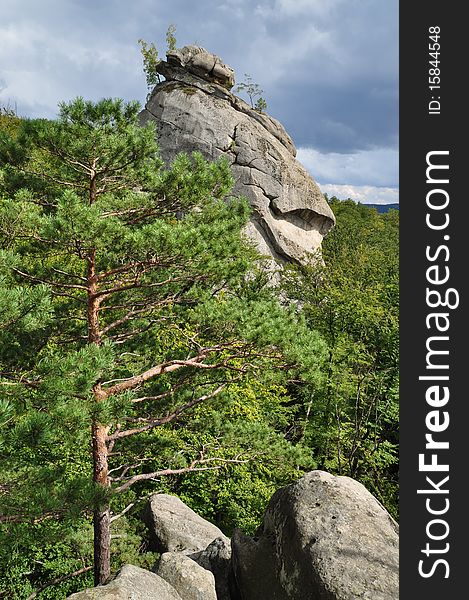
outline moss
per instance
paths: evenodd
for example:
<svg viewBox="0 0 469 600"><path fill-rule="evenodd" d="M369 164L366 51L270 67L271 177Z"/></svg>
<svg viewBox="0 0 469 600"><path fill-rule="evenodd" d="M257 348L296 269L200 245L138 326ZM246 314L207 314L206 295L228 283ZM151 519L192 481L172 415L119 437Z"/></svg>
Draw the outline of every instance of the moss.
<svg viewBox="0 0 469 600"><path fill-rule="evenodd" d="M197 89L193 87L185 87L181 89L185 94L190 96L195 94L197 93Z"/></svg>
<svg viewBox="0 0 469 600"><path fill-rule="evenodd" d="M179 84L176 82L167 82L161 89L161 91L168 93L169 93L173 91L179 87Z"/></svg>

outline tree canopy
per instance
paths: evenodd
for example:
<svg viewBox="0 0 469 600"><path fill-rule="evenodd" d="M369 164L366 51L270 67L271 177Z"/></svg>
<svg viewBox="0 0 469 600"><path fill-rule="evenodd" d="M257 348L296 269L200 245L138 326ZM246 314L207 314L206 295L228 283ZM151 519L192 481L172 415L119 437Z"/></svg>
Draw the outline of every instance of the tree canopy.
<svg viewBox="0 0 469 600"><path fill-rule="evenodd" d="M168 167L161 160L152 124L139 125L137 104L109 99L94 103L79 99L61 105L57 120L25 120L6 112L0 116L0 411L0 596L15 599L60 598L106 578L126 561L150 568L155 558L138 514L149 494L156 491L173 492L229 535L235 526L253 534L272 492L316 467L359 479L397 517L398 321L398 211L382 214L351 201L329 200L338 224L324 240L322 258L309 265L286 268L281 289L268 285L262 257L242 233L251 213L246 199L233 197L231 171L226 161L206 162L200 154L181 155Z"/></svg>
<svg viewBox="0 0 469 600"><path fill-rule="evenodd" d="M310 327L320 332L328 344L328 358L325 368L325 380L320 389L310 390L307 384L300 391L307 401L307 419L304 434L306 443L314 449L314 456L319 466L326 470L356 478L378 497L393 515L397 517L398 461L399 309L399 213L395 210L382 214L367 206L331 198L330 203L338 223L323 243L323 264L292 270L287 277L287 294L301 302L303 313Z"/></svg>
<svg viewBox="0 0 469 600"><path fill-rule="evenodd" d="M94 536L94 581L101 584L110 576L113 553L123 557L119 543L111 544L113 522L134 506L138 486L187 473L209 473L254 462L265 463L290 454L293 465L304 460L276 431L278 420L286 422L282 401L284 381L299 377L316 385L326 346L293 307L283 308L265 283L261 259L242 233L250 213L246 200L230 197L232 178L226 161L207 163L199 154L179 156L167 170L159 159L153 125L139 126L137 104L107 99L94 103L79 99L61 106L58 120L22 120L14 134L2 130L0 146L2 169L0 228L3 249L0 258L0 310L3 318L0 387L3 414L1 434L2 473L0 497L4 536L14 532L18 557L39 531L44 534L41 553L82 536L73 560L65 561L72 572L87 572L85 542L92 514ZM41 576L33 569L29 584L41 584ZM222 401L225 407L215 411L211 407ZM219 419L224 413L231 425Z"/></svg>

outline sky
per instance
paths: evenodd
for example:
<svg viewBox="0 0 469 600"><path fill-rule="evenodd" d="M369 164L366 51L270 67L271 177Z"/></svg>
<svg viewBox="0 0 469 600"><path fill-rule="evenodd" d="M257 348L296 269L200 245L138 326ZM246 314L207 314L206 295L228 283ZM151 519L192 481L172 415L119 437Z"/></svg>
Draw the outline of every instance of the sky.
<svg viewBox="0 0 469 600"><path fill-rule="evenodd" d="M138 39L154 42L163 58L166 49L165 34L170 23L176 25L177 45L197 44L218 55L235 70L237 83L242 82L247 73L260 86L267 103L267 112L281 122L293 139L298 151L297 156L326 194L367 203L398 203L398 0L13 0L0 0L0 106L14 108L20 116L55 118L58 103L80 96L93 100L108 97L138 99L143 106L147 92Z"/></svg>

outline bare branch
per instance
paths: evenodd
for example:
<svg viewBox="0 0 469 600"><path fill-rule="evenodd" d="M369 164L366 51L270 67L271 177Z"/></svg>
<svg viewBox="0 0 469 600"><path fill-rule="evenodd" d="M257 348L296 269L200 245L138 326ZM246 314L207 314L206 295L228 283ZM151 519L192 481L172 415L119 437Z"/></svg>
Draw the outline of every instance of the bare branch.
<svg viewBox="0 0 469 600"><path fill-rule="evenodd" d="M98 275L97 281L102 281L107 278L111 276L119 274L128 272L138 268L142 271L143 269L159 265L159 261L155 258L152 258L146 261L139 261L132 263L128 263L119 267L112 269Z"/></svg>
<svg viewBox="0 0 469 600"><path fill-rule="evenodd" d="M219 365L208 365L202 362L212 350L210 349L189 360L178 360L166 362L155 366L141 374L131 377L126 380L111 387L103 390L106 397L120 393L129 390L134 389L149 380L157 376L167 373L175 371L185 366L201 368L215 368Z"/></svg>
<svg viewBox="0 0 469 600"><path fill-rule="evenodd" d="M67 284L49 280L40 278L34 276L24 272L16 268L11 269L16 273L28 279L40 283L44 283L56 287L71 289L78 289L88 291L88 288L85 286L77 284Z"/></svg>
<svg viewBox="0 0 469 600"><path fill-rule="evenodd" d="M119 493L125 491L134 484L140 481L156 479L157 477L182 474L190 472L197 472L214 470L218 470L222 468L227 464L244 464L248 462L248 460L214 458L212 459L206 459L202 461L195 461L188 467L177 469L166 469L149 473L145 473L133 476L123 484L115 489L114 491ZM196 467L195 465L204 462L208 462L208 460L219 460L223 464L207 467Z"/></svg>
<svg viewBox="0 0 469 600"><path fill-rule="evenodd" d="M115 440L111 440L108 446L108 455L111 456L115 444ZM121 428L121 424L117 424L115 428L115 432L119 432Z"/></svg>
<svg viewBox="0 0 469 600"><path fill-rule="evenodd" d="M85 573L93 569L93 565L84 567L72 573L54 579L41 586L34 592L30 595L28 597L26 600L33 600L41 592L48 587L62 583L62 582Z"/></svg>
<svg viewBox="0 0 469 600"><path fill-rule="evenodd" d="M153 420L141 427L117 432L107 437L108 441L119 439L147 431L172 421L185 411L199 404L216 396L226 387L227 383L223 383L211 393L204 395L185 404L169 415L156 420Z"/></svg>
<svg viewBox="0 0 469 600"><path fill-rule="evenodd" d="M47 173L43 172L39 172L23 168L20 170L24 173L35 176L45 178L59 185L63 185L67 187L71 187L77 189L86 189L86 186L78 184L73 182L60 180L53 176Z"/></svg>
<svg viewBox="0 0 469 600"><path fill-rule="evenodd" d="M115 469L111 469L108 473L114 472L118 470L122 470L121 474L116 477L109 477L109 481L121 481L125 479L127 474L131 469L135 469L141 466L151 458L141 458L136 463L132 464L121 465Z"/></svg>
<svg viewBox="0 0 469 600"><path fill-rule="evenodd" d="M69 273L59 269L53 268L52 267L52 271L56 272L57 274L61 274L71 278L75 278L85 282L87 281L86 278L78 275Z"/></svg>
<svg viewBox="0 0 469 600"><path fill-rule="evenodd" d="M125 515L134 505L135 507L135 503L131 503L123 509L120 513L111 517L110 520L111 523Z"/></svg>
<svg viewBox="0 0 469 600"><path fill-rule="evenodd" d="M188 281L193 282L202 280L206 277L201 275L196 277L190 276L191 275L176 277L171 277L163 281L151 283L143 283L138 280L139 274L132 283L128 283L122 282L114 287L103 290L96 293L96 297L103 296L108 296L112 294L137 288L148 289L162 287L166 285L183 281Z"/></svg>

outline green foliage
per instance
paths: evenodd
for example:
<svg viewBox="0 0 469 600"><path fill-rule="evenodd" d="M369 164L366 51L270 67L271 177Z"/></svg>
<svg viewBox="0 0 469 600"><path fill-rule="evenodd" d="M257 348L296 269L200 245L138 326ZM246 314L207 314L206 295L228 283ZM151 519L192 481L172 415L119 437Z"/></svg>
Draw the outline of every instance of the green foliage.
<svg viewBox="0 0 469 600"><path fill-rule="evenodd" d="M348 475L361 481L385 504L392 514L397 515L398 373L398 306L399 298L398 275L398 211L379 215L376 210L350 201L341 202L334 198L329 202L336 215L337 225L324 241L323 254L325 264L301 269L290 273L288 285L289 293L301 301L304 315L310 326L321 333L330 346L324 385L312 392L306 385L300 393L307 407L304 434L305 441L314 449L314 456L320 467L336 473Z"/></svg>
<svg viewBox="0 0 469 600"><path fill-rule="evenodd" d="M138 40L143 60L143 69L146 77L147 89L152 90L155 85L160 82L160 78L156 69L160 60L158 57L158 51L154 43L148 44L143 38Z"/></svg>
<svg viewBox="0 0 469 600"><path fill-rule="evenodd" d="M162 61L159 57L158 51L154 43L147 43L144 39L139 39L138 42L142 56L143 62L143 68L146 78L147 87L149 92L153 89L155 85L161 81L158 71L158 64ZM177 46L177 41L175 35L176 29L176 25L170 24L167 29L166 36L167 51L175 51Z"/></svg>
<svg viewBox="0 0 469 600"><path fill-rule="evenodd" d="M21 119L17 116L16 110L7 105L8 106L0 106L0 131L5 131L10 134L14 134L19 125Z"/></svg>
<svg viewBox="0 0 469 600"><path fill-rule="evenodd" d="M61 107L57 121L23 120L15 132L1 136L0 153L4 166L0 190L0 236L6 246L0 257L0 339L0 450L1 454L0 501L4 539L13 539L22 560L6 561L4 581L24 579L26 585L3 583L10 594L26 594L89 564L92 552L89 525L93 510L108 506L116 517L129 506L133 509L112 523L112 565L115 570L126 559L145 564L150 562L143 531L135 526L141 499L156 488L179 492L229 531L239 523L252 530L268 497L276 487L295 478L314 464L307 450L290 442L287 435L298 412L290 407L286 389L289 381L301 377L315 390L327 348L318 334L311 331L296 310L284 310L266 285L260 257L241 232L250 215L247 201L229 196L233 181L227 161L207 163L200 154L178 156L169 169L163 169L151 126L138 126L138 104L106 99L94 104L80 98ZM94 455L90 441L90 427L106 429L110 476L106 486L92 477ZM83 585L89 573L44 588L43 596L52 598ZM213 505L203 507L208 493ZM22 538L26 523L30 539ZM74 543L83 550L70 551Z"/></svg>
<svg viewBox="0 0 469 600"><path fill-rule="evenodd" d="M248 74L244 75L245 81L237 85L234 91L246 93L249 99L252 108L256 110L261 113L265 112L267 109L267 104L266 100L262 97L263 91L258 84L253 82L252 77Z"/></svg>
<svg viewBox="0 0 469 600"><path fill-rule="evenodd" d="M259 112L259 113L263 113L267 111L267 103L265 99L261 97L257 99L254 105L255 110Z"/></svg>
<svg viewBox="0 0 469 600"><path fill-rule="evenodd" d="M166 39L167 47L168 51L175 51L177 46L177 41L175 35L174 35L176 31L176 25L172 24L171 23L168 27L166 34Z"/></svg>
<svg viewBox="0 0 469 600"><path fill-rule="evenodd" d="M237 526L253 534L272 492L317 467L358 478L396 515L398 386L398 212L383 215L350 201L330 200L338 225L324 241L324 264L289 270L282 297L299 300L286 308L278 301L278 291L267 285L262 260L242 232L251 212L245 199L230 197L233 181L227 161L206 162L200 154L178 156L169 169L163 168L152 128L138 126L138 104L106 99L94 104L80 99L61 106L58 120L19 120L0 128L0 238L3 249L0 254L0 543L0 591L6 597L22 599L41 589L41 597L58 599L92 584L90 571L66 577L93 564L92 511L107 505L116 519L111 524L111 559L114 572L126 561L149 568L154 560L139 515L146 497L156 490L174 493L229 534ZM110 475L107 487L94 481L90 425L107 427ZM91 300L100 297L99 311ZM101 398L98 392L114 390Z"/></svg>

